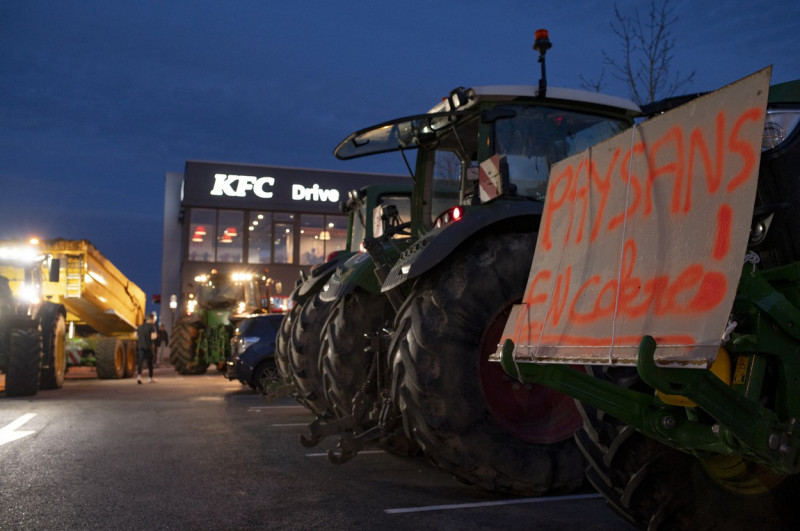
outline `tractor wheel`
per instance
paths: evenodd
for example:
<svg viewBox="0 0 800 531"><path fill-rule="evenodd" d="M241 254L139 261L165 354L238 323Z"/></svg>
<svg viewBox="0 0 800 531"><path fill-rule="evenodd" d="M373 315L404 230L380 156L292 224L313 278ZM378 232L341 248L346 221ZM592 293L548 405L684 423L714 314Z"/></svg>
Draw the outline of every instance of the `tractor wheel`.
<svg viewBox="0 0 800 531"><path fill-rule="evenodd" d="M40 384L40 389L57 389L62 387L67 367L66 332L65 310L62 306L50 303L45 303L38 316L42 332L43 354Z"/></svg>
<svg viewBox="0 0 800 531"><path fill-rule="evenodd" d="M178 373L184 375L193 375L204 374L207 370L209 364L205 362L199 363L197 357L197 340L200 330L194 323L186 323L178 322L173 328L172 334L170 338L170 362Z"/></svg>
<svg viewBox="0 0 800 531"><path fill-rule="evenodd" d="M320 350L320 335L332 304L324 302L319 298L319 293L315 295L303 304L298 317L294 322L290 339L289 358L289 366L296 392L295 398L317 416L326 417L330 415L329 406L325 398L319 364Z"/></svg>
<svg viewBox="0 0 800 531"><path fill-rule="evenodd" d="M31 328L11 329L8 367L6 373L6 396L31 396L36 394L39 390L42 359L42 336L38 329Z"/></svg>
<svg viewBox="0 0 800 531"><path fill-rule="evenodd" d="M468 482L496 491L517 495L540 495L545 493L574 491L583 484L584 461L572 437L582 422L573 399L542 386L519 384L506 376L499 364L488 362L489 355L495 352L511 307L520 301L524 293L534 248L535 233L492 235L475 240L456 252L434 271L420 279L400 311L391 347L394 377L398 383L396 399L403 416L406 433L418 443L429 460L439 467Z"/></svg>
<svg viewBox="0 0 800 531"><path fill-rule="evenodd" d="M276 339L275 358L278 372L283 380L287 382L291 382L291 371L289 365L289 355L291 332L294 323L299 315L302 305L296 301L294 305L290 311L284 315Z"/></svg>
<svg viewBox="0 0 800 531"><path fill-rule="evenodd" d="M111 337L100 337L97 341L97 348L95 353L97 376L101 379L119 379L124 377L124 371L127 352L125 341L123 340Z"/></svg>
<svg viewBox="0 0 800 531"><path fill-rule="evenodd" d="M631 524L642 529L692 529L697 531L716 529L796 529L800 527L800 511L796 503L796 495L800 490L800 476L781 476L737 456L709 455L701 459L671 448L643 434L596 409L583 405L584 427L576 433L576 440L588 461L587 478L611 508ZM625 385L642 385L637 376L631 377L628 370ZM618 373L626 371L595 368L596 375Z"/></svg>
<svg viewBox="0 0 800 531"><path fill-rule="evenodd" d="M391 375L385 353L376 354L372 336L379 334L384 326L391 325L395 314L394 309L385 295L372 293L358 288L352 292L333 302L330 316L323 331L321 351L322 375L326 396L334 416L341 418L353 415L356 423L355 429L356 433L365 431L375 425L376 415L367 418L370 413L380 411L381 403L380 389L389 390ZM418 451L415 445L399 430L377 443L388 451L404 455Z"/></svg>

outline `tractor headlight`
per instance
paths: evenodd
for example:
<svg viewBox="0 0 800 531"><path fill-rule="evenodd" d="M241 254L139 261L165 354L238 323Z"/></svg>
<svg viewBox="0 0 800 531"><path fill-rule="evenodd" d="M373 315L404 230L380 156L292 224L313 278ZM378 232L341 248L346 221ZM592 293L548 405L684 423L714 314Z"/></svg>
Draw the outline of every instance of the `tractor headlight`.
<svg viewBox="0 0 800 531"><path fill-rule="evenodd" d="M762 140L762 151L773 149L782 144L786 139L790 137L800 122L800 111L790 110L773 109L767 111Z"/></svg>

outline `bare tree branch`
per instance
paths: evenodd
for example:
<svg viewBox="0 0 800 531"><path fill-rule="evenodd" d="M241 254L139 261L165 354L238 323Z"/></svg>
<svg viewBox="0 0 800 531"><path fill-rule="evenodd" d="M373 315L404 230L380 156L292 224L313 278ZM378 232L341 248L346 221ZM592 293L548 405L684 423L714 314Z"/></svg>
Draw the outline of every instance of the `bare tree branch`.
<svg viewBox="0 0 800 531"><path fill-rule="evenodd" d="M603 50L603 64L609 67L612 77L624 83L627 87L631 98L640 105L674 95L694 79L694 71L683 77L677 70L673 75L671 70L675 40L672 36L670 28L678 19L674 8L670 6L670 0L662 0L658 4L655 0L651 0L647 17L643 20L638 11L628 15L622 13L615 3L614 8L614 20L610 25L613 33L619 41L619 51L613 57ZM600 81L593 82L581 76L581 87L598 89L602 84L602 72Z"/></svg>

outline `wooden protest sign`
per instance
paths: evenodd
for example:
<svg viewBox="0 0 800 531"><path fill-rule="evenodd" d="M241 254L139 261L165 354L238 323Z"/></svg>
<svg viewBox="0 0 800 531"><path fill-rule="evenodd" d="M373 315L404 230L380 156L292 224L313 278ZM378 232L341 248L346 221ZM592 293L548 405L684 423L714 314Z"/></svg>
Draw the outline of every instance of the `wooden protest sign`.
<svg viewBox="0 0 800 531"><path fill-rule="evenodd" d="M760 150L771 69L766 69L650 120L552 166L543 215L524 300L513 309L500 341L513 340L516 361L634 364L642 335L653 335L659 345L655 357L658 364L706 367L715 357L722 340L744 262L756 190Z"/></svg>

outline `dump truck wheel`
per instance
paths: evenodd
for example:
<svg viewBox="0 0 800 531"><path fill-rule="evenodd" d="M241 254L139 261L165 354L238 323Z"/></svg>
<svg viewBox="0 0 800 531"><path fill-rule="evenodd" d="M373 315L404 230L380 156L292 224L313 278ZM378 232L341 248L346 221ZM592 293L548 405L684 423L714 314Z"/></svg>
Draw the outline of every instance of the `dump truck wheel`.
<svg viewBox="0 0 800 531"><path fill-rule="evenodd" d="M200 330L194 323L179 323L174 325L170 340L170 362L178 373L184 375L191 375L204 374L208 368L209 363L199 363L196 356L197 346L197 340Z"/></svg>
<svg viewBox="0 0 800 531"><path fill-rule="evenodd" d="M402 412L406 431L420 446L429 460L439 467L466 481L492 490L519 495L539 495L550 492L569 492L582 486L584 462L572 436L582 422L572 399L540 386L523 386L504 376L500 364L486 362L488 356L496 350L507 314L513 303L521 300L526 285L536 234L522 233L490 236L474 240L451 256L435 271L420 279L401 310L390 349L398 385L396 400Z"/></svg>
<svg viewBox="0 0 800 531"><path fill-rule="evenodd" d="M31 396L36 394L39 390L42 359L42 336L38 329L30 328L23 329L12 329L10 334L9 359L6 374L6 396Z"/></svg>
<svg viewBox="0 0 800 531"><path fill-rule="evenodd" d="M137 341L129 340L125 342L125 354L123 366L123 377L126 378L132 377L135 373L137 368L137 351L138 345Z"/></svg>
<svg viewBox="0 0 800 531"><path fill-rule="evenodd" d="M51 303L45 303L38 316L42 333L43 349L43 355L40 382L40 389L57 389L62 387L67 369L66 332L65 310L63 306Z"/></svg>
<svg viewBox="0 0 800 531"><path fill-rule="evenodd" d="M97 339L97 348L95 353L97 376L101 379L118 379L123 378L124 374L125 362L127 354L124 340L111 337L102 337Z"/></svg>
<svg viewBox="0 0 800 531"><path fill-rule="evenodd" d="M277 368L282 379L287 382L291 382L291 371L289 365L289 352L292 327L300 312L302 305L296 301L291 310L285 314L282 320L276 340L275 357Z"/></svg>
<svg viewBox="0 0 800 531"><path fill-rule="evenodd" d="M631 524L642 529L690 529L699 530L722 529L797 529L800 525L800 513L796 501L796 493L800 491L800 476L781 476L737 456L710 455L701 459L671 448L590 406L581 405L584 417L584 427L576 433L576 439L588 462L587 478L611 508ZM630 377L636 372L595 367L595 375L607 379L624 373L626 381L623 386L641 386L638 376Z"/></svg>
<svg viewBox="0 0 800 531"><path fill-rule="evenodd" d="M303 304L298 317L294 322L290 339L289 358L289 366L296 391L295 398L316 415L325 417L330 415L329 406L325 398L319 364L320 358L320 335L332 303L323 302L317 293Z"/></svg>

